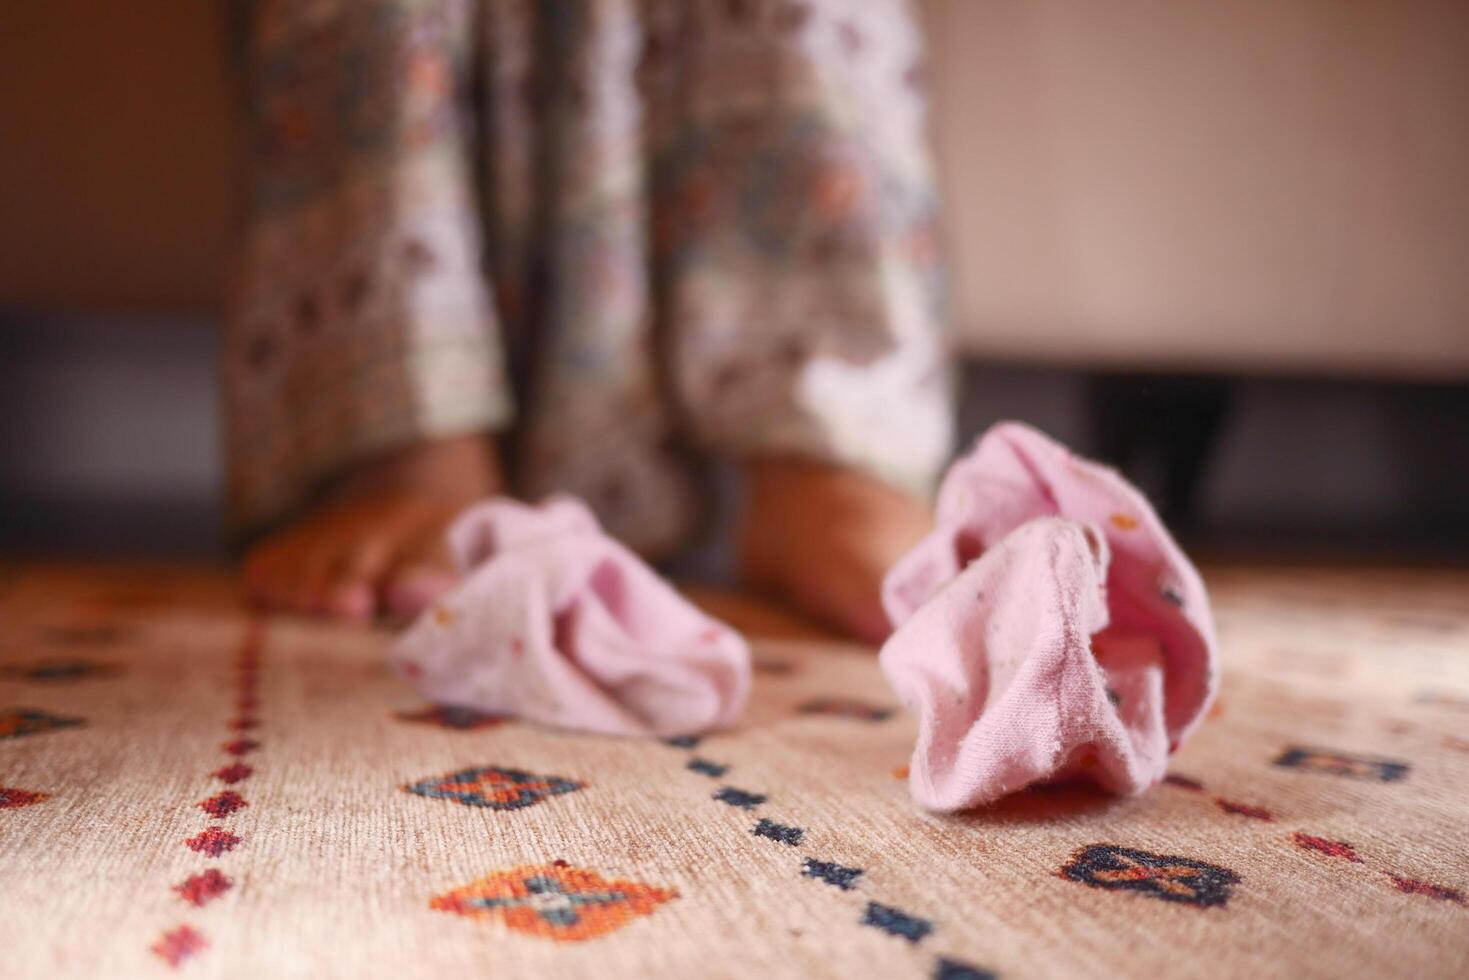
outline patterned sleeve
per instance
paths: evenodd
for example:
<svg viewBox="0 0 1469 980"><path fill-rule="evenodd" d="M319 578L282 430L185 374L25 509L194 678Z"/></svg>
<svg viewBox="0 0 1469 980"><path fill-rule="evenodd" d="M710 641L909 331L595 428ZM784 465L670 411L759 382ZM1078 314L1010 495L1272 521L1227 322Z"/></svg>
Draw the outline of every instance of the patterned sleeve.
<svg viewBox="0 0 1469 980"><path fill-rule="evenodd" d="M655 220L674 386L701 441L722 453L802 455L860 468L904 487L926 490L950 451L953 421L933 175L926 142L922 39L911 6L903 0L763 0L741 3L665 4L663 23L654 23L643 76L649 90L677 93L659 106L652 127L657 155Z"/></svg>
<svg viewBox="0 0 1469 980"><path fill-rule="evenodd" d="M480 235L465 105L473 44L472 6L465 0L255 0L239 18L246 97L248 178L241 252L225 321L223 363L232 524L246 533L288 516L321 481L357 459L423 439L501 428L512 412L495 314L480 265Z"/></svg>

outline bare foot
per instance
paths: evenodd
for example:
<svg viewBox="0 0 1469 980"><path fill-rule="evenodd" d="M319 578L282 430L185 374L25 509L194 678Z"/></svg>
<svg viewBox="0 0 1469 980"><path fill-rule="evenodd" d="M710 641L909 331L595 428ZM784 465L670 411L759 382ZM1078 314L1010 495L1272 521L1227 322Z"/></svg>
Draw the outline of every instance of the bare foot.
<svg viewBox="0 0 1469 980"><path fill-rule="evenodd" d="M462 509L503 489L498 458L489 438L468 436L426 442L361 464L328 491L317 505L292 524L270 534L249 549L242 567L249 597L269 608L361 621L382 613L408 617L422 611L455 583L455 575L444 544L444 531Z"/></svg>
<svg viewBox="0 0 1469 980"><path fill-rule="evenodd" d="M740 567L748 584L771 590L801 609L859 639L878 644L891 632L880 602L880 583L887 569L931 528L931 513L926 503L866 474L832 465L790 458L768 458L752 461L747 470L747 512L740 533Z"/></svg>

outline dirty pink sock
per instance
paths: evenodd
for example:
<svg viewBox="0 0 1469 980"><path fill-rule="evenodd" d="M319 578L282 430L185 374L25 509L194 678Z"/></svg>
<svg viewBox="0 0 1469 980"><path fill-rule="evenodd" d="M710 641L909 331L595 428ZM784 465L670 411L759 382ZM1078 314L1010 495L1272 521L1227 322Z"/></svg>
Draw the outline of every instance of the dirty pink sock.
<svg viewBox="0 0 1469 980"><path fill-rule="evenodd" d="M607 536L581 501L558 496L537 509L507 500L494 500L467 511L450 530L450 548L464 576L462 583L419 619L396 643L390 658L432 700L571 729L618 735L684 735L732 725L744 707L750 676L748 647L737 633L693 607L627 549Z"/></svg>
<svg viewBox="0 0 1469 980"><path fill-rule="evenodd" d="M918 714L920 731L910 769L910 788L917 802L934 810L955 810L988 803L1033 783L1084 773L1114 793L1139 793L1163 778L1168 753L1198 723L1215 688L1213 625L1202 580L1142 496L1115 472L1077 457L1036 430L1005 422L987 431L970 454L953 465L939 490L935 530L892 568L883 584L884 607L897 629L882 650L882 667L899 696Z"/></svg>

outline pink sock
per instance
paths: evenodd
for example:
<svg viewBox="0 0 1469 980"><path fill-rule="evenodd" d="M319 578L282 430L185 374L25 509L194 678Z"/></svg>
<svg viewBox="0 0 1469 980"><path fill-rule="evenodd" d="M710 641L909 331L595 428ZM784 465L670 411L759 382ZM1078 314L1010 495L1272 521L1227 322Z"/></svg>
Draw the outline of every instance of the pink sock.
<svg viewBox="0 0 1469 980"><path fill-rule="evenodd" d="M987 431L970 454L953 465L940 487L935 530L890 571L884 582L884 605L897 630L882 650L881 665L899 696L919 715L920 733L910 768L910 787L916 801L935 810L955 810L986 803L1036 782L1084 773L1115 793L1138 793L1163 778L1168 754L1200 720L1215 689L1213 624L1203 583L1143 497L1112 470L1073 456L1067 449L1027 426L1006 422Z"/></svg>
<svg viewBox="0 0 1469 980"><path fill-rule="evenodd" d="M424 615L396 642L391 661L433 701L579 730L620 735L683 735L731 725L742 711L750 683L748 647L737 633L693 607L625 547L606 536L582 502L560 496L535 509L506 499L482 504L461 515L450 532L450 547L465 577L461 584Z"/></svg>

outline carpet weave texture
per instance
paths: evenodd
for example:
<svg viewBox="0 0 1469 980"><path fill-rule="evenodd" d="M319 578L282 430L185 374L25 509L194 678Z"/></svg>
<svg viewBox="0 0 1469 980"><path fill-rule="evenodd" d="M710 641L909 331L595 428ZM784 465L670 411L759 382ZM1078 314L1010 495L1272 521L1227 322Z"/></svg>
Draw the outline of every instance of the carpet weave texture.
<svg viewBox="0 0 1469 980"><path fill-rule="evenodd" d="M882 680L873 651L830 640L736 598L709 597L709 607L752 635L757 678L747 714L734 731L669 741L572 735L424 702L383 666L391 634L246 613L225 575L174 568L11 566L0 569L0 976L9 977L943 977L1469 976L1469 575L1444 571L1226 567L1204 570L1216 601L1223 664L1223 693L1207 722L1173 759L1168 782L1141 798L1114 799L1077 784L1029 791L979 811L939 817L914 807L902 777L915 730Z"/></svg>

